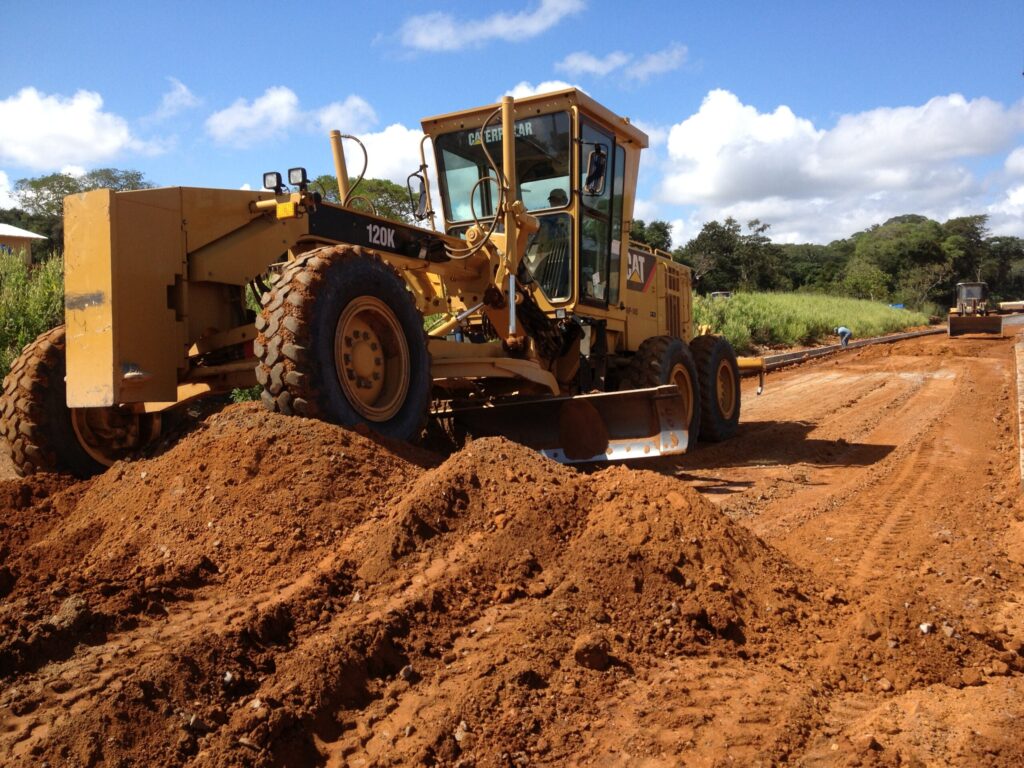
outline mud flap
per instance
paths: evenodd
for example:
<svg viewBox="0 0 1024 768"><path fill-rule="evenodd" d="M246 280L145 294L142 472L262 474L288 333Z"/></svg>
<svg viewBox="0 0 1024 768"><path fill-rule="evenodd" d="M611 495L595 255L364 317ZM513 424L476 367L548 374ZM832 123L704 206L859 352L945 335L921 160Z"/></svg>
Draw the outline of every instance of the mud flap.
<svg viewBox="0 0 1024 768"><path fill-rule="evenodd" d="M536 449L545 456L561 463L600 462L679 454L687 450L689 442L686 416L676 385L667 385L652 388L582 395L509 400L473 406L454 405L448 415L462 428L474 436L501 436Z"/></svg>
<svg viewBox="0 0 1024 768"><path fill-rule="evenodd" d="M1002 335L1002 328L1003 318L999 315L968 315L964 316L950 315L948 319L948 336L953 337L968 334L989 334Z"/></svg>

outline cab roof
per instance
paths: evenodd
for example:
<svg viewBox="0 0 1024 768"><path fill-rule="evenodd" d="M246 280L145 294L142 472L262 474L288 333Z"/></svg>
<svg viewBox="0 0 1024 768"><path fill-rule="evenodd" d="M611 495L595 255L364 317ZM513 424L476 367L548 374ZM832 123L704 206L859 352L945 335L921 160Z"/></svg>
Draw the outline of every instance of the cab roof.
<svg viewBox="0 0 1024 768"><path fill-rule="evenodd" d="M515 100L514 113L518 120L530 115L543 114L567 110L575 105L582 112L611 131L621 143L633 143L642 148L650 146L647 134L632 124L628 118L617 115L577 88L570 88L536 95ZM424 118L421 122L423 132L432 137L453 131L478 127L489 113L500 106L500 102L490 105Z"/></svg>

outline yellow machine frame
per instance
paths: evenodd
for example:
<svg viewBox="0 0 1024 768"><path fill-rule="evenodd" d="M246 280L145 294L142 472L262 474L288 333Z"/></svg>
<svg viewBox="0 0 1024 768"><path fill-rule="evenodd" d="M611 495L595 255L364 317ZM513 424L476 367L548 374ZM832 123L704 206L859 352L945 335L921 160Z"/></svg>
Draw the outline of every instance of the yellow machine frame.
<svg viewBox="0 0 1024 768"><path fill-rule="evenodd" d="M75 408L133 404L153 412L209 392L253 385L251 343L257 332L245 310L244 289L275 264L321 245L340 241L311 228L310 197L304 194L182 188L115 193L105 189L71 196L66 200L66 319L68 331L68 405ZM579 259L573 259L571 299L553 304L537 291L537 303L546 311L562 310L605 321L610 352L631 352L645 339L662 333L692 339L690 270L644 246L627 245L640 155L649 142L645 133L576 89L511 102L504 119L566 110L571 115L573 136L578 136L583 116L613 135L626 155L623 195L623 241L619 246L619 304L603 307L583 303L578 295ZM433 263L381 250L379 254L399 269L424 314L443 312L456 315L481 303L486 290L503 279L512 266L504 262L505 235L495 234L476 259ZM430 343L435 379L493 377L531 381L539 392L564 393L568 376L540 368L530 356L515 358L444 341L445 325L432 335ZM494 106L424 119L427 136L479 125ZM521 211L505 229L524 242L536 220ZM630 253L646 275L641 291L628 286ZM508 327L509 310L482 308L496 328ZM569 214L579 222L581 196L573 194ZM464 248L464 241L438 233L437 238L451 247ZM579 182L579 155L571 153L573 185ZM394 223L365 213L365 219L393 229ZM318 209L343 208L321 201ZM509 338L524 335L519 324Z"/></svg>
<svg viewBox="0 0 1024 768"><path fill-rule="evenodd" d="M471 198L484 182L497 186L497 202L484 221L445 221L444 232L391 221L356 207L341 139L336 130L330 136L341 203L329 203L309 187L304 168L289 170L290 191L277 173L264 174L265 192L174 187L118 193L100 189L65 199L66 324L28 347L17 365L31 367L68 407L40 425L35 414L54 399L35 405L20 376L5 383L5 396L14 406L0 423L19 471L65 466L83 474L123 457L159 433L162 412L197 397L260 384L267 408L378 428L395 438L416 439L430 410L449 431L504 435L530 444L559 461L589 461L683 452L697 435L716 441L733 435L739 419L739 370L764 369L760 360L737 360L726 340L693 329L690 269L629 238L641 152L649 144L646 134L575 88L424 119L421 157L428 138L435 144L438 190L450 195L441 137L465 149L481 145L457 162L477 163ZM556 115L552 144L524 143L524 187L517 186L517 127L528 134L533 116ZM529 211L522 197L538 194L550 180L568 187L565 203ZM555 254L561 290L551 300L531 270ZM549 240L533 234L565 214L573 224ZM419 176L429 201L428 163L423 156ZM442 317L421 339L421 316ZM500 168L487 146L501 144ZM252 310L247 291L263 305Z"/></svg>

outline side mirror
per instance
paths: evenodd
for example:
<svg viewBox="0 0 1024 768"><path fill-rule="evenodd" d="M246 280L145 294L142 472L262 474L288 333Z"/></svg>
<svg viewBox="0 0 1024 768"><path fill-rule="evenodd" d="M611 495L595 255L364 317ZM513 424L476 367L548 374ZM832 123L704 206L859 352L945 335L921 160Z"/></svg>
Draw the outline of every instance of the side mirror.
<svg viewBox="0 0 1024 768"><path fill-rule="evenodd" d="M419 173L412 173L407 178L407 187L410 203L414 210L414 216L418 222L425 219L430 215L428 209L428 201L425 186L425 182L423 176ZM415 196L415 201L411 183L414 178L418 180L418 192Z"/></svg>
<svg viewBox="0 0 1024 768"><path fill-rule="evenodd" d="M593 144L594 148L588 155L587 172L584 184L584 194L588 196L601 196L605 193L608 150L603 144Z"/></svg>

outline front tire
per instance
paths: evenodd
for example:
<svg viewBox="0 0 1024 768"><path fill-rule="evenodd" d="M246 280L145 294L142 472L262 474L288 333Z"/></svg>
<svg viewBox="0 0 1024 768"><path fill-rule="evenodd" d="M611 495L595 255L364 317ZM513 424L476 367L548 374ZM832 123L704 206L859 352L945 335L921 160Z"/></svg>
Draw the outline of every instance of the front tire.
<svg viewBox="0 0 1024 768"><path fill-rule="evenodd" d="M44 333L26 347L14 363L3 383L2 403L0 407L0 432L18 475L23 477L38 472L68 472L82 478L92 477L114 462L133 453L157 437L160 430L160 416L156 414L136 414L124 407L70 409L66 404L66 333L63 325Z"/></svg>
<svg viewBox="0 0 1024 768"><path fill-rule="evenodd" d="M719 442L733 437L737 431L740 412L740 382L739 371L734 351L728 341L721 336L704 335L693 338L690 346L695 359L700 385L702 414L700 439L709 442Z"/></svg>
<svg viewBox="0 0 1024 768"><path fill-rule="evenodd" d="M258 358L257 379L264 388L263 403L272 411L318 418L349 427L363 424L388 437L409 441L418 440L426 423L432 383L422 317L402 278L390 265L354 246L335 246L313 250L290 263L263 301L255 349Z"/></svg>
<svg viewBox="0 0 1024 768"><path fill-rule="evenodd" d="M619 389L640 389L675 383L679 391L688 425L688 434L691 445L696 441L701 429L701 392L697 369L689 347L681 338L670 336L657 336L646 339L637 350L621 378Z"/></svg>

